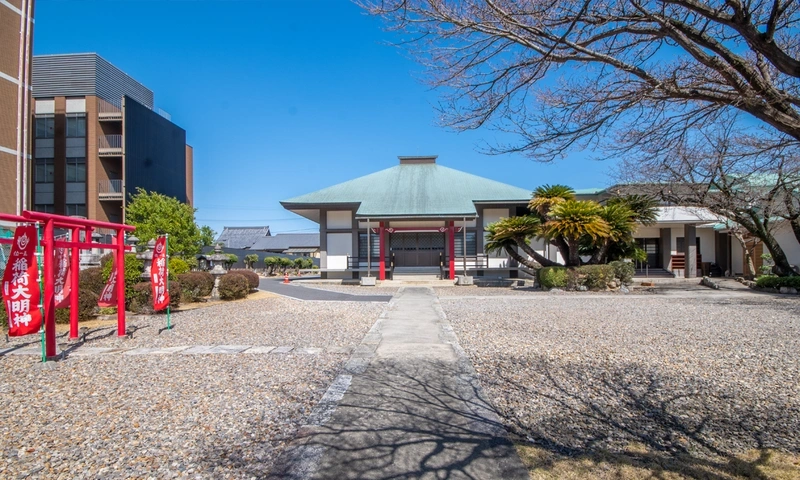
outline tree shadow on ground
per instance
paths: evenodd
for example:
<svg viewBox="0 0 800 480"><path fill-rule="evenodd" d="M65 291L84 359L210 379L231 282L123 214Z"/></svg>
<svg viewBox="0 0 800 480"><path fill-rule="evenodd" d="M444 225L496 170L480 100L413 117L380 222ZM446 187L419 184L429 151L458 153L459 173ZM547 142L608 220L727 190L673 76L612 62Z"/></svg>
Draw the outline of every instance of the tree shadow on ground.
<svg viewBox="0 0 800 480"><path fill-rule="evenodd" d="M771 400L761 392L737 390L712 378L669 376L658 370L633 363L596 365L585 362L558 362L544 356L507 359L508 365L516 365L515 369L496 369L500 374L484 380L507 426L523 448L530 447L534 458L527 459L530 467L545 472L554 470L557 460L568 459L649 470L656 478L667 472L690 478L769 478L764 467L770 467L771 451L781 451L796 455L800 450L800 403L796 393ZM794 472L800 476L800 466Z"/></svg>
<svg viewBox="0 0 800 480"><path fill-rule="evenodd" d="M514 445L504 436L507 430L520 446L536 448L538 456L527 461L533 472L551 473L551 478L565 477L557 464L562 459L601 461L605 470L632 466L645 471L634 478L703 478L717 480L736 478L769 479L770 449L797 454L800 450L800 412L796 396L783 405L767 402L744 391L732 391L710 379L667 375L658 370L631 363L595 365L577 362L557 362L544 356L505 359L501 373L481 380L497 408L499 420L475 379L465 368L454 368L452 363L431 361L375 362L362 375L355 375L345 397L333 408L322 407L308 420L301 420L303 411L284 411L271 419L253 418L248 429L259 437L249 449L270 453L267 458L257 461L237 447L237 438L218 437L200 457L208 470L223 465L236 475L273 478L290 479L510 478L528 478L528 472L517 463ZM279 421L285 426L280 435L264 434L264 423ZM592 469L568 472L574 478L597 478ZM603 478L627 478L617 473ZM298 422L309 422L295 431Z"/></svg>
<svg viewBox="0 0 800 480"><path fill-rule="evenodd" d="M272 468L269 478L292 479L306 478L325 479L401 479L414 478L527 479L527 473L502 425L485 399L473 377L454 369L454 363L428 360L419 362L379 362L371 364L364 374L353 376L345 397L334 407L325 409L325 400L303 427L298 430L293 441ZM237 474L257 476L265 466L242 463L237 466ZM232 451L205 456L213 469L213 461L221 456L230 458ZM279 448L275 440L263 439ZM260 427L256 421L251 427L256 430Z"/></svg>

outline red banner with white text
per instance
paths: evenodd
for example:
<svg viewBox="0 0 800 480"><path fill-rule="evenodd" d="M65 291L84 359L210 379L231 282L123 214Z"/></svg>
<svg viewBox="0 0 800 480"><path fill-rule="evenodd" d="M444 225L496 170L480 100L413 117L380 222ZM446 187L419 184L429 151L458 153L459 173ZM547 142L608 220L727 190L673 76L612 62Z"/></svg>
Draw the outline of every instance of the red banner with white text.
<svg viewBox="0 0 800 480"><path fill-rule="evenodd" d="M166 237L159 237L156 241L155 247L153 253L151 268L150 272L153 301L155 311L159 311L168 307L170 302L169 293L167 289L167 258Z"/></svg>
<svg viewBox="0 0 800 480"><path fill-rule="evenodd" d="M112 268L109 279L103 289L98 300L98 306L103 307L117 307L117 272L116 268Z"/></svg>
<svg viewBox="0 0 800 480"><path fill-rule="evenodd" d="M55 308L68 308L70 305L70 299L71 283L69 277L71 261L68 248L55 248L55 278L54 282L55 304Z"/></svg>
<svg viewBox="0 0 800 480"><path fill-rule="evenodd" d="M3 298L8 315L9 336L21 336L39 332L42 320L42 314L39 306L41 294L38 281L38 272L36 256L37 232L34 226L17 227L3 277L2 288Z"/></svg>

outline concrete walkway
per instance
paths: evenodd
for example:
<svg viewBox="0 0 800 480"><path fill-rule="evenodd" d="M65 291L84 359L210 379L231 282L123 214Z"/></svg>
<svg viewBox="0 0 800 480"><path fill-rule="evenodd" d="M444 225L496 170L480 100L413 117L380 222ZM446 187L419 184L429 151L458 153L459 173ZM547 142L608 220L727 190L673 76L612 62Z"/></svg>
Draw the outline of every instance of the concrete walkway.
<svg viewBox="0 0 800 480"><path fill-rule="evenodd" d="M259 283L259 289L267 291L275 294L300 300L311 301L346 301L369 302L389 302L392 297L387 295L352 295L344 293L336 292L304 287L300 285L291 283L287 284L282 283L283 278L269 279L262 278Z"/></svg>
<svg viewBox="0 0 800 480"><path fill-rule="evenodd" d="M311 479L527 479L528 475L497 416L486 401L470 363L461 349L432 289L406 287L401 290L355 352L346 368L347 372L338 377L297 437L277 464L272 478Z"/></svg>

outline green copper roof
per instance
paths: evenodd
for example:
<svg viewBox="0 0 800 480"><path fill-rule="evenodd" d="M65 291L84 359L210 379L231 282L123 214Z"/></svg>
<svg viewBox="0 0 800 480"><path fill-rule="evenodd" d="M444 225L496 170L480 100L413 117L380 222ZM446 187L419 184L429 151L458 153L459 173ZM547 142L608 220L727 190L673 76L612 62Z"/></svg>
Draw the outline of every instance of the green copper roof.
<svg viewBox="0 0 800 480"><path fill-rule="evenodd" d="M317 207L326 204L360 204L356 214L360 217L423 216L437 217L452 216L473 216L477 213L473 202L527 202L531 196L531 191L473 175L432 163L417 164L403 164L310 193L280 202L287 209L302 209L304 205Z"/></svg>

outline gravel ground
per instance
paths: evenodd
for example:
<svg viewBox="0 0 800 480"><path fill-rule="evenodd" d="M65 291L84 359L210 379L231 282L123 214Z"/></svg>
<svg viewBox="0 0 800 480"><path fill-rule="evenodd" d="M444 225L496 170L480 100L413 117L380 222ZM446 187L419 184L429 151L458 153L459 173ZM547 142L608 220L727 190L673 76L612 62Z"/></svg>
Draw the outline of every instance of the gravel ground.
<svg viewBox="0 0 800 480"><path fill-rule="evenodd" d="M126 325L135 329L134 338L121 340L116 337L116 325L92 330L85 345L92 347L122 346L127 347L163 347L197 345L238 345L316 347L352 347L358 344L386 306L382 304L359 302L302 302L278 296L264 299L240 301L173 313L172 317L173 331L162 331L166 324L166 315L128 316ZM32 336L11 340L11 345L38 339ZM61 334L58 341L66 341L66 334Z"/></svg>
<svg viewBox="0 0 800 480"><path fill-rule="evenodd" d="M737 474L749 475L747 469L730 457L755 449L768 448L796 454L800 451L800 300L759 296L706 299L672 299L649 295L630 295L608 298L590 296L536 295L527 300L499 298L441 300L462 345L470 357L488 393L510 430L523 443L573 458L599 452L622 452L632 444L645 446L640 459L663 456L669 465L696 472L710 465L724 470L736 462Z"/></svg>
<svg viewBox="0 0 800 480"><path fill-rule="evenodd" d="M325 284L321 283L305 284L297 282L305 287L354 295L368 296L373 295L393 295L398 291L400 287L383 287L379 286L373 287L362 287L358 285Z"/></svg>
<svg viewBox="0 0 800 480"><path fill-rule="evenodd" d="M156 355L128 355L114 354L71 356L67 360L42 366L35 356L0 356L0 389L5 406L0 412L0 478L92 479L97 478L251 478L263 476L309 414L349 355L324 352L316 354ZM303 303L278 297L221 305L173 314L175 330L158 334L165 316L132 319L128 324L140 327L133 340L120 340L113 335L87 340L87 347L118 345L128 347L194 345L287 345L299 347L356 346L378 317L384 306L351 302Z"/></svg>

